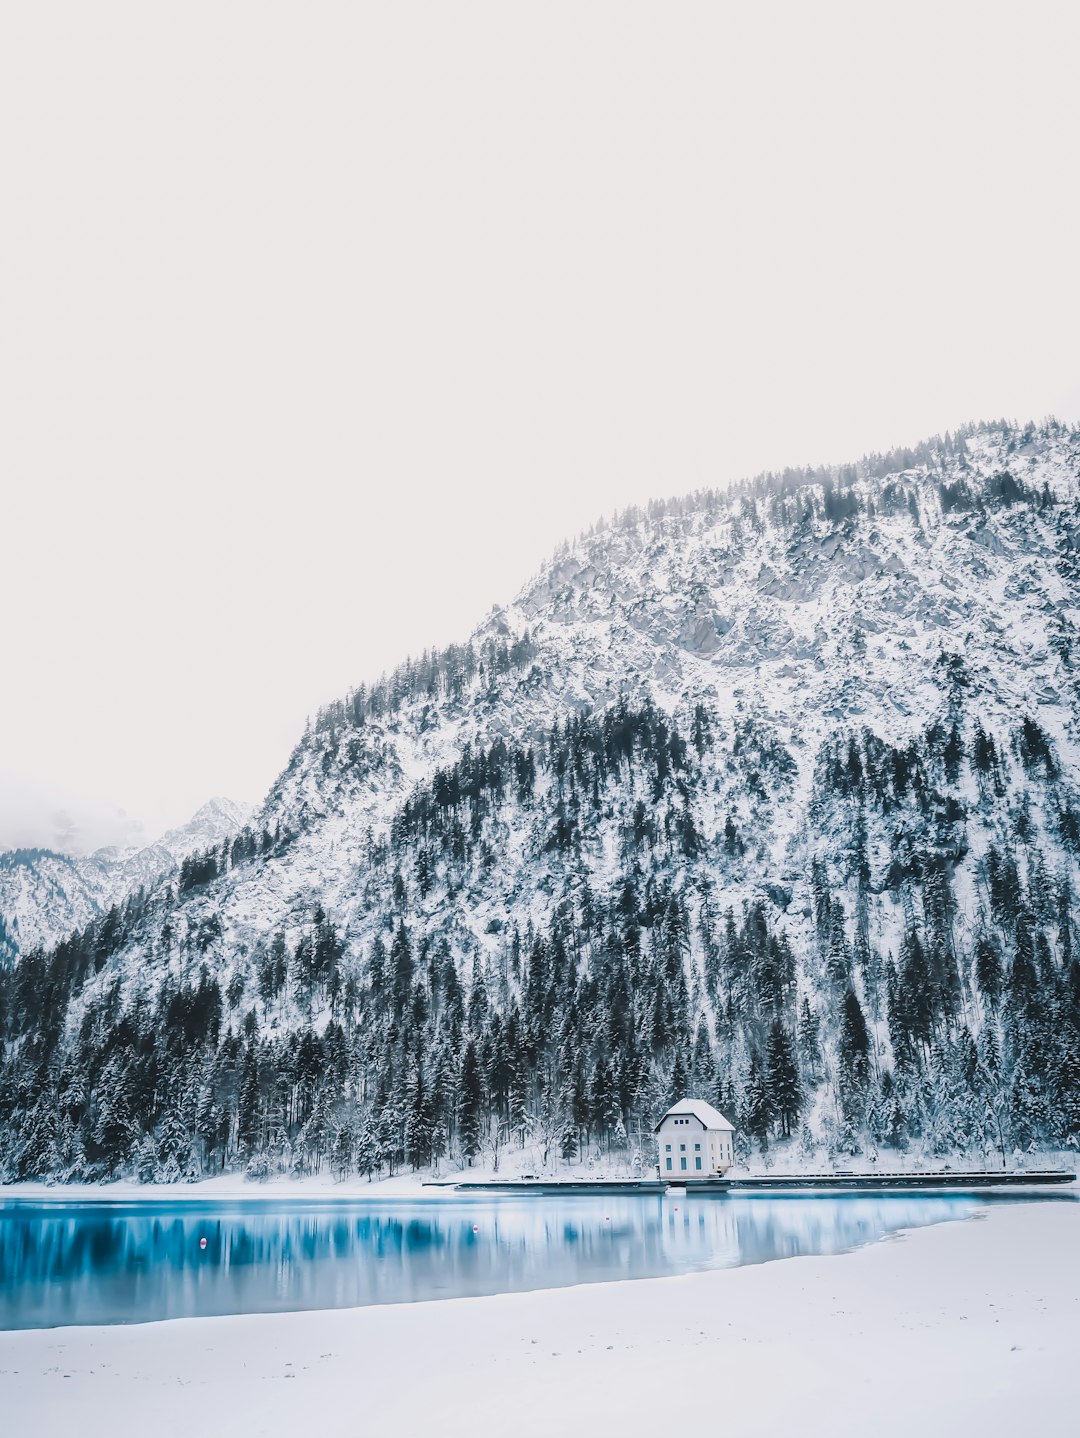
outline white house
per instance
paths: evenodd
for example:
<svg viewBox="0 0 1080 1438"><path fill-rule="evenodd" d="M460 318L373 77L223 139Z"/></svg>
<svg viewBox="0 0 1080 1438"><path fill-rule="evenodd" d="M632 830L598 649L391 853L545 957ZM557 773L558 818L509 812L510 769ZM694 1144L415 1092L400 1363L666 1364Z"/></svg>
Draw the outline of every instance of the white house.
<svg viewBox="0 0 1080 1438"><path fill-rule="evenodd" d="M725 1173L733 1163L734 1127L720 1112L705 1101L684 1098L669 1109L653 1130L658 1138L660 1175L662 1179L675 1178L714 1177Z"/></svg>

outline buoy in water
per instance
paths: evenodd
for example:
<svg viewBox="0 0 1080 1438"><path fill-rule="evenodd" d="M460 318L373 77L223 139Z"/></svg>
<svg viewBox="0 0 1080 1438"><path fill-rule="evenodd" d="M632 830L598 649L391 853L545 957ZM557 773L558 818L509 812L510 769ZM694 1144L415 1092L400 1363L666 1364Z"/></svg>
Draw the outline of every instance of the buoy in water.
<svg viewBox="0 0 1080 1438"><path fill-rule="evenodd" d="M202 1237L199 1242L200 1249L206 1249L207 1245L207 1239L204 1237Z"/></svg>
<svg viewBox="0 0 1080 1438"><path fill-rule="evenodd" d="M479 1230L479 1226L475 1224L472 1227L472 1231L476 1234Z"/></svg>

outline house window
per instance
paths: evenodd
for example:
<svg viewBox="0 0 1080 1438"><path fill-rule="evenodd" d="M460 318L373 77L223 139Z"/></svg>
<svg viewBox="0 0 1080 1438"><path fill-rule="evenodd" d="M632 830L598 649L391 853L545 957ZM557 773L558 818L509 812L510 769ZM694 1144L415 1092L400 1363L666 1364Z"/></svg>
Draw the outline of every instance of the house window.
<svg viewBox="0 0 1080 1438"><path fill-rule="evenodd" d="M680 1158L680 1166L683 1171L687 1168L687 1160L685 1156Z"/></svg>
<svg viewBox="0 0 1080 1438"><path fill-rule="evenodd" d="M669 1143L665 1145L665 1151L667 1152L671 1152L671 1144Z"/></svg>
<svg viewBox="0 0 1080 1438"><path fill-rule="evenodd" d="M686 1145L684 1144L680 1144L680 1151L685 1151L686 1147Z"/></svg>
<svg viewBox="0 0 1080 1438"><path fill-rule="evenodd" d="M695 1168L700 1171L702 1167L702 1161L700 1155L695 1158Z"/></svg>
<svg viewBox="0 0 1080 1438"><path fill-rule="evenodd" d="M700 1151L701 1147L700 1143L695 1143L694 1147L696 1151Z"/></svg>
<svg viewBox="0 0 1080 1438"><path fill-rule="evenodd" d="M672 1160L670 1156L666 1160L666 1167L668 1171L672 1170Z"/></svg>

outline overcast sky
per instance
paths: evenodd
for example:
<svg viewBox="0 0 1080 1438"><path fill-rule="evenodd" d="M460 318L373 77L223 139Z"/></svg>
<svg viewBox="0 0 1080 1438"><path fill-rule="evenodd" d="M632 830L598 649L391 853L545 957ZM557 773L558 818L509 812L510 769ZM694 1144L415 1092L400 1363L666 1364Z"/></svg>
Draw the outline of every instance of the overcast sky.
<svg viewBox="0 0 1080 1438"><path fill-rule="evenodd" d="M285 761L309 711L423 647L464 637L494 602L507 600L559 541L613 508L790 463L842 461L985 416L1080 418L1080 184L1078 180L1080 5L821 4L449 3L52 3L36 0L0 12L0 588L4 641L0 703L0 843L99 844L182 821L211 793L256 801Z"/></svg>

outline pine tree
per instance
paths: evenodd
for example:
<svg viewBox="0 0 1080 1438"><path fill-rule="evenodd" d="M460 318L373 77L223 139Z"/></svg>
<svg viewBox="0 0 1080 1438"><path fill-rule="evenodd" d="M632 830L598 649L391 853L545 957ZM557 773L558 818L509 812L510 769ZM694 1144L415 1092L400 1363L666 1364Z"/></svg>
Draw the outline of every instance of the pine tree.
<svg viewBox="0 0 1080 1438"><path fill-rule="evenodd" d="M840 1064L840 1094L846 1117L853 1123L861 1119L869 1077L870 1038L859 1000L850 987L844 995L838 1048Z"/></svg>
<svg viewBox="0 0 1080 1438"><path fill-rule="evenodd" d="M131 1072L122 1055L116 1054L108 1060L96 1087L97 1113L93 1136L107 1173L111 1176L120 1172L127 1161L138 1135L138 1129L132 1109L131 1096Z"/></svg>
<svg viewBox="0 0 1080 1438"><path fill-rule="evenodd" d="M344 1180L352 1170L357 1137L354 1121L350 1119L338 1122L334 1127L331 1139L329 1154L332 1174L339 1180Z"/></svg>
<svg viewBox="0 0 1080 1438"><path fill-rule="evenodd" d="M798 1032L798 1043L800 1055L807 1075L812 1083L818 1079L821 1062L820 1039L820 1023L817 1015L810 1007L808 998L804 996L800 1012Z"/></svg>
<svg viewBox="0 0 1080 1438"><path fill-rule="evenodd" d="M458 1090L457 1123L458 1138L462 1153L470 1166L474 1157L479 1153L481 1144L483 1095L480 1069L474 1044L471 1039L466 1042L462 1062Z"/></svg>
<svg viewBox="0 0 1080 1438"><path fill-rule="evenodd" d="M745 1125L748 1130L759 1142L763 1149L767 1146L769 1131L776 1115L776 1111L769 1088L766 1074L758 1056L752 1054L747 1092L745 1116Z"/></svg>
<svg viewBox="0 0 1080 1438"><path fill-rule="evenodd" d="M391 948L390 959L392 978L392 1000L395 1016L400 1017L412 992L414 968L408 933L402 920L398 925Z"/></svg>
<svg viewBox="0 0 1080 1438"><path fill-rule="evenodd" d="M802 1101L801 1089L792 1039L778 1017L773 1023L769 1035L766 1064L766 1082L772 1107L780 1124L781 1135L786 1138L791 1136L793 1128L798 1122Z"/></svg>
<svg viewBox="0 0 1080 1438"><path fill-rule="evenodd" d="M433 1123L428 1095L421 1066L419 1062L412 1066L406 1088L405 1105L404 1142L405 1159L415 1170L429 1160Z"/></svg>
<svg viewBox="0 0 1080 1438"><path fill-rule="evenodd" d="M1000 958L996 947L987 933L981 931L976 939L975 952L975 976L977 985L985 1001L991 1009L996 1008L1000 998L1002 989L1002 971Z"/></svg>
<svg viewBox="0 0 1080 1438"><path fill-rule="evenodd" d="M578 1135L577 1126L571 1121L566 1121L562 1127L559 1143L559 1153L564 1162L570 1163L578 1154Z"/></svg>

